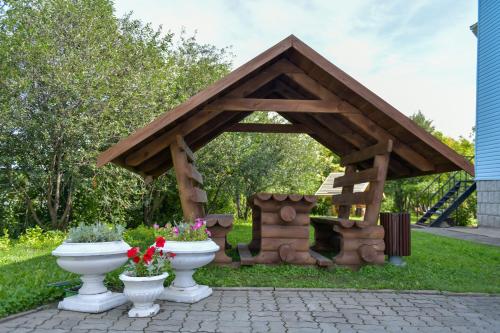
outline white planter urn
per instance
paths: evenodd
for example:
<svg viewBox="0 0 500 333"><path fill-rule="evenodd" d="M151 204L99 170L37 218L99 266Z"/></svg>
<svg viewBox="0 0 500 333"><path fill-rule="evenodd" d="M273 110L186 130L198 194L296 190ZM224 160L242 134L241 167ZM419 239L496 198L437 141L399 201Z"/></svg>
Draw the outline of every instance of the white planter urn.
<svg viewBox="0 0 500 333"><path fill-rule="evenodd" d="M52 254L57 257L57 264L63 269L70 272L81 275L82 286L79 290L77 295L67 297L57 304L59 309L83 312L96 313L103 312L126 303L128 299L123 293L113 293L106 288L103 283L105 274L114 270L125 264L128 259L127 252L131 247L123 241L119 241L88 243L73 243L65 242L55 249Z"/></svg>
<svg viewBox="0 0 500 333"><path fill-rule="evenodd" d="M153 303L162 293L164 289L163 283L168 276L168 273L164 273L160 275L148 277L135 277L125 274L121 274L119 277L123 282L125 286L124 293L133 303L133 307L128 312L129 317L150 317L155 315L159 312L160 306Z"/></svg>
<svg viewBox="0 0 500 333"><path fill-rule="evenodd" d="M171 260L171 266L175 273L175 279L169 287L165 288L159 299L176 302L189 303L194 303L211 295L213 290L205 285L198 285L192 277L196 269L208 264L215 258L215 253L219 250L219 246L210 239L202 241L171 241L167 240L162 250L175 253L176 256Z"/></svg>

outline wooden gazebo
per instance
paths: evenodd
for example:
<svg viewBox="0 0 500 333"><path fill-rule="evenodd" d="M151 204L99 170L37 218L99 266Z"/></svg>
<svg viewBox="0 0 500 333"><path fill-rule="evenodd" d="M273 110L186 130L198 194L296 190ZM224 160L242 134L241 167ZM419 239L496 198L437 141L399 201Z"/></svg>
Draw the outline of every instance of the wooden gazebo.
<svg viewBox="0 0 500 333"><path fill-rule="evenodd" d="M458 170L463 169L472 175L474 171L471 163L417 125L411 120L295 37L291 35L218 81L102 153L98 159L98 166L112 162L139 174L149 180L156 178L174 166L179 186L182 208L186 218L203 216L202 204L206 201L206 195L201 189L203 179L195 167L193 153L224 132L299 133L306 133L341 157L346 167L346 176L338 178L337 186L343 187L342 194L333 197L337 204L347 206L360 202L367 203L367 209L364 224L350 222L347 209L340 213L334 224L339 228L349 229L349 238L357 227L363 235L368 234L366 227L375 227L378 216L385 180ZM290 124L256 124L239 122L255 111L276 111ZM352 193L352 185L370 181L370 192L358 194ZM230 225L230 218L221 215L214 217L215 224ZM356 260L369 262L372 253L365 248L362 259L361 253Z"/></svg>

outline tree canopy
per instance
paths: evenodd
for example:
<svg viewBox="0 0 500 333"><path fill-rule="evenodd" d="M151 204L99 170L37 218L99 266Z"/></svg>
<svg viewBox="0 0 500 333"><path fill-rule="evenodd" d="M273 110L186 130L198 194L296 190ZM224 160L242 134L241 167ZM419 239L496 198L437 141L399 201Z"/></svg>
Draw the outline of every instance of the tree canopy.
<svg viewBox="0 0 500 333"><path fill-rule="evenodd" d="M129 15L119 18L115 16L112 2L108 0L79 1L59 0L0 0L0 229L6 228L14 235L35 224L45 228L63 229L73 223L102 221L132 225L162 223L181 217L175 179L171 171L150 184L127 170L110 165L97 169L95 163L97 154L227 74L231 67L231 56L227 50L200 43L196 38L185 33L178 35L145 24ZM200 169L205 176L210 211L236 212L240 217L247 218L245 199L250 194L261 191L314 193L329 172L341 170L337 157L306 135L239 133L225 133L197 152ZM422 180L398 181L387 187L388 202L395 210L411 209L412 195L428 178ZM474 144L465 138L454 140L437 131L430 120L418 112L413 119L430 132L464 155L472 154ZM252 122L284 122L279 116L255 113L247 118Z"/></svg>

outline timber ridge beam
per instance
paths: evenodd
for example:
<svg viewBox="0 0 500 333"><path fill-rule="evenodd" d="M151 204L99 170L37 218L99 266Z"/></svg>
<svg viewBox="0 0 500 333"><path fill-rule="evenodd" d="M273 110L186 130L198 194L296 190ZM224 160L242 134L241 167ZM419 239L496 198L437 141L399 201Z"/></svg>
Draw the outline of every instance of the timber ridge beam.
<svg viewBox="0 0 500 333"><path fill-rule="evenodd" d="M240 132L263 133L298 133L311 134L312 132L309 128L303 125L299 124L271 124L249 123L237 123L230 126L225 132Z"/></svg>
<svg viewBox="0 0 500 333"><path fill-rule="evenodd" d="M290 99L271 99L249 98L222 98L205 107L206 110L221 111L249 112L258 111L285 112L300 113L304 112L323 113L351 113L360 114L361 112L353 108L349 108L343 107L343 104L336 101L328 100L312 100Z"/></svg>

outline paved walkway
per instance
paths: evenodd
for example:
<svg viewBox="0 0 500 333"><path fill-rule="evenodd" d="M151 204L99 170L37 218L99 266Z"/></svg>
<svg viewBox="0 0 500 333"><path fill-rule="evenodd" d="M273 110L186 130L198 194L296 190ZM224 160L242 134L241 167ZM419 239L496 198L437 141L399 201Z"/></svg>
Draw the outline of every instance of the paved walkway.
<svg viewBox="0 0 500 333"><path fill-rule="evenodd" d="M500 246L500 230L497 228L485 228L483 227L477 228L455 227L445 228L423 227L415 227L411 229L438 235L448 237L459 239L466 240L478 243L492 245L496 246Z"/></svg>
<svg viewBox="0 0 500 333"><path fill-rule="evenodd" d="M128 319L126 306L100 314L85 314L54 309L45 309L0 323L0 332L49 332L53 333L72 332L88 333L117 332L273 332L301 333L316 332L460 332L500 332L500 296L485 296L399 293L387 292L361 292L264 290L227 290L216 290L212 296L196 304L191 305L161 302L161 312L153 318L139 319Z"/></svg>

